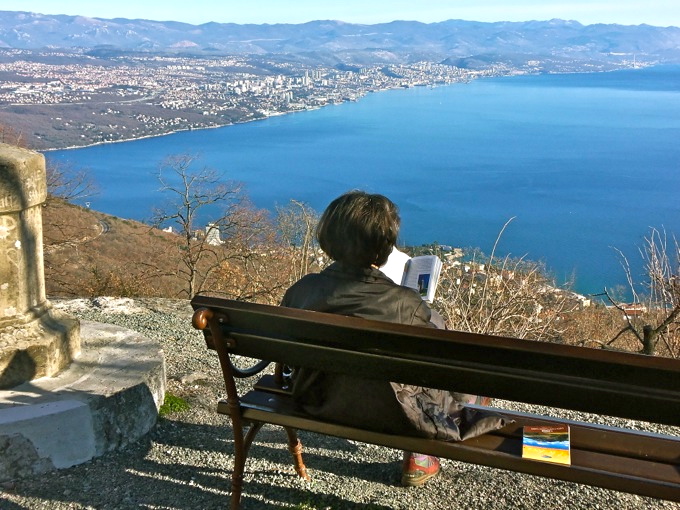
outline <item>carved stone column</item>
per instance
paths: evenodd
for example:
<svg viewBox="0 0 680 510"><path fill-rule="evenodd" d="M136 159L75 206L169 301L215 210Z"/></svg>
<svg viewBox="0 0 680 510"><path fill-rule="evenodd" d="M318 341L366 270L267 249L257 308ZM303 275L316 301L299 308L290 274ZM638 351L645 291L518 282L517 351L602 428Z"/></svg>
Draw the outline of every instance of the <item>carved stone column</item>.
<svg viewBox="0 0 680 510"><path fill-rule="evenodd" d="M40 377L54 375L70 363L80 350L79 323L73 319L56 316L49 311L50 305L45 295L42 235L42 206L46 198L46 176L44 155L35 152L0 143L0 390Z"/></svg>

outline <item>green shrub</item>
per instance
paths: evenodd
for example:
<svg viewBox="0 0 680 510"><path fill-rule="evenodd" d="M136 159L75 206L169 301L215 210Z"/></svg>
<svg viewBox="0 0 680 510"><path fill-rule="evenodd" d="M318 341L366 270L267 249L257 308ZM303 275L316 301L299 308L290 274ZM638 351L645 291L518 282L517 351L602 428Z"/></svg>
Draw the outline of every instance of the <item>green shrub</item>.
<svg viewBox="0 0 680 510"><path fill-rule="evenodd" d="M180 397L176 396L169 392L167 392L165 396L164 401L159 410L159 415L163 417L173 413L181 412L190 408L189 404L185 400Z"/></svg>

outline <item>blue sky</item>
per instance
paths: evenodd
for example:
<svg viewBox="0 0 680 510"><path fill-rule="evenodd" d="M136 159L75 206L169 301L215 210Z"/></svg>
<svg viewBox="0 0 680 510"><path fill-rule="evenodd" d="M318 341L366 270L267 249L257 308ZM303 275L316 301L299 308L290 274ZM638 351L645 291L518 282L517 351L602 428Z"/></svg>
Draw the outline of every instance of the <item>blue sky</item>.
<svg viewBox="0 0 680 510"><path fill-rule="evenodd" d="M511 21L544 20L555 18L575 20L584 24L611 23L634 25L644 23L660 26L680 26L680 0L580 0L576 1L556 0L520 0L511 2L507 0L276 0L196 0L180 1L123 0L105 1L81 0L2 0L0 10L28 11L46 14L64 14L108 18L118 17L181 21L196 24L212 21L243 23L297 23L321 19L332 19L355 23L369 24L397 20L414 20L432 22L454 19L482 21Z"/></svg>

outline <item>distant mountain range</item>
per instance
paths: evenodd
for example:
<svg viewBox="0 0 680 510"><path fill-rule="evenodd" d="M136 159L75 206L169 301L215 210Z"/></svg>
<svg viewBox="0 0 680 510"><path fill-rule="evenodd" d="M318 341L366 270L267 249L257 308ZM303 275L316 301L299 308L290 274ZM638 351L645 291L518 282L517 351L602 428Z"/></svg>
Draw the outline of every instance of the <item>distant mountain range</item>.
<svg viewBox="0 0 680 510"><path fill-rule="evenodd" d="M117 52L184 53L194 55L246 54L251 55L278 54L293 54L301 58L342 62L411 62L420 60L457 62L461 59L511 59L515 56L582 61L610 61L626 57L658 63L680 63L680 27L629 26L600 24L588 25L562 20L488 23L454 20L428 24L411 21L399 21L370 25L344 23L339 21L314 21L302 24L254 24L210 23L194 25L179 22L116 18L108 19L61 15L45 15L27 12L0 11L0 48L35 49L64 49L102 53Z"/></svg>

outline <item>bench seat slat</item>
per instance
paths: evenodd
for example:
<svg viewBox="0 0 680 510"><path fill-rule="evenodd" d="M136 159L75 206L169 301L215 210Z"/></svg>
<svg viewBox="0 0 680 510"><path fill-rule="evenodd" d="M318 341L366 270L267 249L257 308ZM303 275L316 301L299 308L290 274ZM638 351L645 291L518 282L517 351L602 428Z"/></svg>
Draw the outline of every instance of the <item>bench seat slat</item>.
<svg viewBox="0 0 680 510"><path fill-rule="evenodd" d="M525 424L546 424L552 420L528 418L520 413L503 413L519 420L506 429L461 442L444 442L414 437L387 434L321 421L306 414L286 395L254 390L243 396L241 403L242 416L247 421L261 422L395 448L416 451L445 458L538 475L594 485L609 489L631 491L648 496L680 501L680 459L676 458L674 463L664 463L628 456L612 451L606 452L589 450L586 444L578 443L578 438L591 433L589 426L572 425L571 466L528 460L521 457L522 439L520 429ZM225 399L218 402L218 413L230 415L230 410Z"/></svg>
<svg viewBox="0 0 680 510"><path fill-rule="evenodd" d="M509 437L522 437L524 425L534 426L567 424L571 426L570 444L581 449L596 452L602 452L617 455L622 455L647 460L676 464L680 463L680 442L674 437L642 431L634 431L608 426L579 422L571 420L560 420L534 414L508 411L504 409L493 409L499 413L514 421L502 429L489 433ZM254 384L253 389L261 391L290 396L289 390L278 385L273 375L264 375ZM477 408L481 406L469 405L466 407Z"/></svg>

